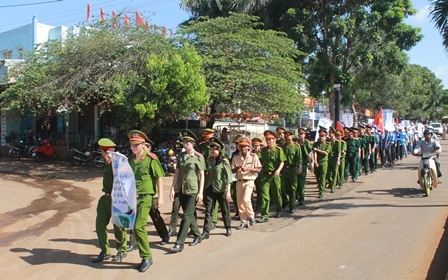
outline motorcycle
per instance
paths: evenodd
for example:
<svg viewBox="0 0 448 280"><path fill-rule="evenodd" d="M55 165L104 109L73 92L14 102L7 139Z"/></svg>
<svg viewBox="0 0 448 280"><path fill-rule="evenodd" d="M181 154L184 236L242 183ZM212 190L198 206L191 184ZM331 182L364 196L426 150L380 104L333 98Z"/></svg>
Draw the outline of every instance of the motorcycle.
<svg viewBox="0 0 448 280"><path fill-rule="evenodd" d="M422 167L419 171L421 175L421 177L419 181L420 186L425 192L425 196L429 196L430 192L432 189L437 187L437 179L438 181L435 163L433 159L436 156L430 153L423 153L421 154L416 154L416 156L420 156L421 157Z"/></svg>
<svg viewBox="0 0 448 280"><path fill-rule="evenodd" d="M53 160L57 159L57 157L53 146L48 139L43 140L43 141L41 146L37 146L32 149L32 157L38 162L42 161L42 159L48 158L52 158Z"/></svg>
<svg viewBox="0 0 448 280"><path fill-rule="evenodd" d="M172 149L168 148L164 148L162 149L155 149L155 154L157 155L163 169L165 173L174 172L176 164L176 158Z"/></svg>
<svg viewBox="0 0 448 280"><path fill-rule="evenodd" d="M71 154L70 159L73 165L89 164L93 164L96 167L100 168L104 167L106 163L103 157L102 156L100 151L95 151L83 150L75 148L71 148L70 150Z"/></svg>
<svg viewBox="0 0 448 280"><path fill-rule="evenodd" d="M40 139L40 137L36 134L32 134L34 135L29 135L23 138L19 141L18 145L13 145L8 143L9 150L8 155L13 159L18 159L22 158L31 157L32 155L32 151L35 147L39 145Z"/></svg>

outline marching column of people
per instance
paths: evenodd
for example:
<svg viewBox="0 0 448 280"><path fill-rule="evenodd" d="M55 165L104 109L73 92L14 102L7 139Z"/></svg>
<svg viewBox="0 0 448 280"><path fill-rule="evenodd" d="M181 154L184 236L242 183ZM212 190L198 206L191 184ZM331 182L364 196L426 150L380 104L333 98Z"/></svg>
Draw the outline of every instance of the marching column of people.
<svg viewBox="0 0 448 280"><path fill-rule="evenodd" d="M176 155L177 164L169 196L174 205L168 230L158 209L163 205L162 179L165 175L158 159L149 149L154 145L142 131L131 130L128 135L133 154L129 159L129 163L135 175L137 196L137 215L130 247L126 246L126 229L114 225L117 254L112 258L108 241L106 228L111 216L111 196L113 177L110 161L107 151L114 150L115 144L107 138L100 139L98 143L106 162L103 179L103 195L100 199L97 207L96 230L101 250L100 255L91 261L98 263L108 260L122 261L132 249L138 248L142 261L136 268L141 272L145 271L153 264L146 227L148 215L152 218L157 231L162 240L161 245L169 244L169 236L178 236L170 252L182 252L187 235L194 235L190 246L194 246L209 238L218 221L217 215L219 206L224 224L225 236L230 237L232 233L231 220L231 200L240 223L236 230L248 229L257 222L264 223L269 222L271 205L275 206L276 218L282 217L284 208L288 207L291 215L297 210L296 206L305 205L305 184L308 170L313 172L317 182L318 198L323 198L327 188L332 194L336 188L341 189L350 177L354 183L362 173L366 175L377 170L377 165L393 167L394 163L407 155L409 150L420 148L425 143L416 141L416 133L408 131L404 132L398 127L395 132L387 130L383 136L373 125L346 128L319 128L317 141L312 144L305 138L307 129L301 128L297 129L297 133L280 128L276 132L269 130L264 131L265 147L261 138L250 139L238 134L235 141L236 149L229 160L225 155L224 144L214 136L214 130L206 129L202 131L203 140L196 149L197 138L194 133L184 129L179 136L183 150ZM196 213L197 204L202 203L205 207L205 215L202 235L199 229ZM434 134L425 129L425 140L439 144ZM182 222L176 232L179 207L183 210ZM436 170L440 179L440 163L435 161ZM256 220L257 212L260 217Z"/></svg>

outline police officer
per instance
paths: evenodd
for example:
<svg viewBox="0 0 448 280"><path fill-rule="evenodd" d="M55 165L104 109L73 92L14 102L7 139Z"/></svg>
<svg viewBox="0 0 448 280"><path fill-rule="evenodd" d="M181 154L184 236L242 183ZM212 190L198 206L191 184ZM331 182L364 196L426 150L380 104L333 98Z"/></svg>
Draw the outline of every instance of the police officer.
<svg viewBox="0 0 448 280"><path fill-rule="evenodd" d="M280 126L276 128L277 138L276 144L280 146L281 147L285 142L285 136L284 134L286 130L285 129L285 128Z"/></svg>
<svg viewBox="0 0 448 280"><path fill-rule="evenodd" d="M174 252L181 252L184 247L184 243L188 233L190 226L194 235L194 240L190 244L190 246L194 246L200 243L202 239L194 214L196 207L196 203L200 203L203 198L204 181L205 177L204 172L206 168L205 160L202 154L194 150L194 146L198 138L189 130L182 130L183 144L185 151L179 154L177 158L177 165L170 193L170 198L173 202L174 200L175 193L178 193L180 203L184 213L175 245L170 250Z"/></svg>
<svg viewBox="0 0 448 280"><path fill-rule="evenodd" d="M264 223L269 221L269 210L271 195L276 204L276 209L277 213L275 217L280 218L282 215L282 204L281 181L280 175L283 168L286 157L281 147L276 144L277 136L275 132L269 130L265 130L264 135L267 145L267 146L262 149L260 154L261 156L260 160L262 165L261 180L262 196L261 217L257 222Z"/></svg>
<svg viewBox="0 0 448 280"><path fill-rule="evenodd" d="M231 187L231 195L232 199L235 209L236 213L235 214L234 219L239 220L239 211L237 205L237 196L236 185L236 181L233 181ZM232 162L234 156L238 155L240 152L238 145L238 142L239 138L244 137L240 134L239 134L235 136L234 141L235 147L235 151L231 153L230 162Z"/></svg>
<svg viewBox="0 0 448 280"><path fill-rule="evenodd" d="M338 170L340 165L341 151L341 143L337 138L336 136L338 132L337 132L335 128L331 127L330 130L330 139L331 149L328 158L328 165L327 180L329 184L330 192L333 193L337 183L338 174Z"/></svg>
<svg viewBox="0 0 448 280"><path fill-rule="evenodd" d="M96 209L97 213L95 227L101 251L98 257L92 260L92 262L97 263L111 258L110 248L107 236L107 225L110 223L112 204L111 195L114 178L111 163L111 158L107 151L114 151L116 144L108 138L103 138L98 141L101 151L101 153L106 162L103 173L103 186L102 190L104 193L100 198ZM126 247L126 233L125 229L114 224L114 233L116 241L116 247L118 254L124 256L127 254Z"/></svg>
<svg viewBox="0 0 448 280"><path fill-rule="evenodd" d="M255 208L255 212L256 212L260 211L261 205L261 199L262 195L261 190L260 178L259 173L258 175L254 182L255 184L256 197ZM259 138L254 138L251 140L253 151L252 149L252 153L255 153L260 159L260 154L262 146L262 140Z"/></svg>
<svg viewBox="0 0 448 280"><path fill-rule="evenodd" d="M356 182L358 178L358 157L360 148L360 144L358 140L354 137L356 128L352 128L349 132L349 136L346 141L347 145L346 161L345 174L344 178L346 182L348 179L349 174L350 174L353 181L354 182Z"/></svg>
<svg viewBox="0 0 448 280"><path fill-rule="evenodd" d="M240 220L240 226L236 228L239 229L248 228L247 221L248 219L251 226L255 223L254 214L251 199L252 193L255 186L254 181L256 178L257 173L259 173L261 169L261 164L257 155L257 154L248 152L252 141L246 137L240 137L238 145L240 152L239 154L234 156L231 163L232 169L238 182L236 183L238 207Z"/></svg>
<svg viewBox="0 0 448 280"><path fill-rule="evenodd" d="M155 154L148 153L145 147L145 143L149 138L142 132L138 130L133 130L128 133L131 149L134 155L129 158L129 163L134 173L136 183L137 199L137 214L134 229L136 239L142 261L136 268L141 272L145 272L152 264L152 254L150 248L146 229L148 216L152 206L154 196L156 192L159 194L158 200L159 208L163 203L163 184L162 179L165 175L162 167Z"/></svg>
<svg viewBox="0 0 448 280"><path fill-rule="evenodd" d="M281 146L285 154L286 158L281 174L282 183L282 187L285 193L289 198L289 209L290 213L294 213L295 209L295 201L297 194L298 178L297 174L302 172L302 163L303 161L300 146L293 141L294 131L284 131L284 144ZM283 198L283 206L288 203L288 201L285 195Z"/></svg>
<svg viewBox="0 0 448 280"><path fill-rule="evenodd" d="M298 128L298 139L297 143L301 149L302 165L302 172L298 171L298 183L297 196L299 203L299 205L303 205L305 200L305 186L308 167L308 164L311 164L311 155L312 149L310 141L306 139L306 128Z"/></svg>
<svg viewBox="0 0 448 280"><path fill-rule="evenodd" d="M318 141L313 144L314 160L314 172L316 176L318 183L319 194L318 198L322 198L325 191L328 167L328 157L330 153L331 149L331 144L327 142L327 135L328 135L327 131L324 127L320 127L319 132L318 130L319 136Z"/></svg>
<svg viewBox="0 0 448 280"><path fill-rule="evenodd" d="M338 168L338 174L337 185L340 190L343 186L344 182L345 164L346 159L345 158L347 150L347 143L343 139L345 135L344 134L344 130L336 129L336 137L341 144L341 149L340 164Z"/></svg>

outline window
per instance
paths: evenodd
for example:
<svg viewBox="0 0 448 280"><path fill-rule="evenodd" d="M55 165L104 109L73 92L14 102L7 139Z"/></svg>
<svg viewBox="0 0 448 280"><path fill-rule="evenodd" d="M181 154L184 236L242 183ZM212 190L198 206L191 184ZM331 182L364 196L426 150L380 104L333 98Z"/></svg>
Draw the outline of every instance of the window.
<svg viewBox="0 0 448 280"><path fill-rule="evenodd" d="M18 59L24 59L24 52L23 54L24 51L22 47L19 47L18 50Z"/></svg>
<svg viewBox="0 0 448 280"><path fill-rule="evenodd" d="M5 50L7 51L3 51L3 59L12 59L12 50Z"/></svg>

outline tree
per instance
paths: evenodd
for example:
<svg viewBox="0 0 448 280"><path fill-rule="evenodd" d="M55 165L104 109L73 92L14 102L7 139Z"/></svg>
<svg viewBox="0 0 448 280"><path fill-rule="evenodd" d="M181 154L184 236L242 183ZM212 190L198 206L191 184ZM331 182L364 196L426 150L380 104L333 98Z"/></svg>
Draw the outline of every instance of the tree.
<svg viewBox="0 0 448 280"><path fill-rule="evenodd" d="M350 89L341 92L353 94L351 98L345 98L354 102L356 94L351 87L354 72L364 64L369 63L381 49L394 48L399 51L408 50L421 39L420 29L402 23L406 17L415 13L410 0L396 0L386 1L374 0L354 1L346 0L340 1L330 0L328 1L296 1L297 8L290 8L282 18L282 22L290 37L295 40L299 48L308 53L304 60L307 64L305 70L310 87L310 93L315 97L321 96L322 91L327 92L330 100L330 109L332 118L334 118L334 101L333 87L335 83L339 83Z"/></svg>
<svg viewBox="0 0 448 280"><path fill-rule="evenodd" d="M15 80L1 96L1 106L20 115L26 113L36 116L46 115L50 112L54 112L59 108L75 112L81 110L83 105L92 103L100 106L103 111L116 107L127 117L123 119L123 124L128 127L154 124L160 120L172 119L199 109L208 102L208 96L205 92L205 80L202 71L202 62L194 48L186 44L181 46L174 45L154 28L149 30L142 27L123 26L115 29L112 22L103 21L91 26L87 26L78 33L72 34L63 42L51 41L40 46L29 56L25 63L11 72L11 78Z"/></svg>
<svg viewBox="0 0 448 280"><path fill-rule="evenodd" d="M191 20L197 19L198 17L205 16L210 18L221 17L219 16L225 17L229 16L231 12L238 13L245 13L251 15L255 15L259 13L274 1L270 0L181 0L180 6L185 10L189 12L192 16Z"/></svg>
<svg viewBox="0 0 448 280"><path fill-rule="evenodd" d="M291 114L301 109L302 101L299 95L299 88L304 82L300 67L295 60L301 53L296 49L292 40L286 38L284 34L270 30L266 31L259 29L260 25L258 18L242 14L232 14L228 17L220 17L212 19L202 18L180 28L179 33L184 36L180 40L180 44L189 43L195 47L204 59L204 68L206 76L207 91L210 95L210 113L225 112L235 112L239 109L246 112Z"/></svg>
<svg viewBox="0 0 448 280"><path fill-rule="evenodd" d="M448 19L447 21L448 15L448 1L442 0L432 0L431 3L432 6L430 10L430 15L435 26L438 29L442 36L443 42L443 44L447 50L448 46Z"/></svg>

